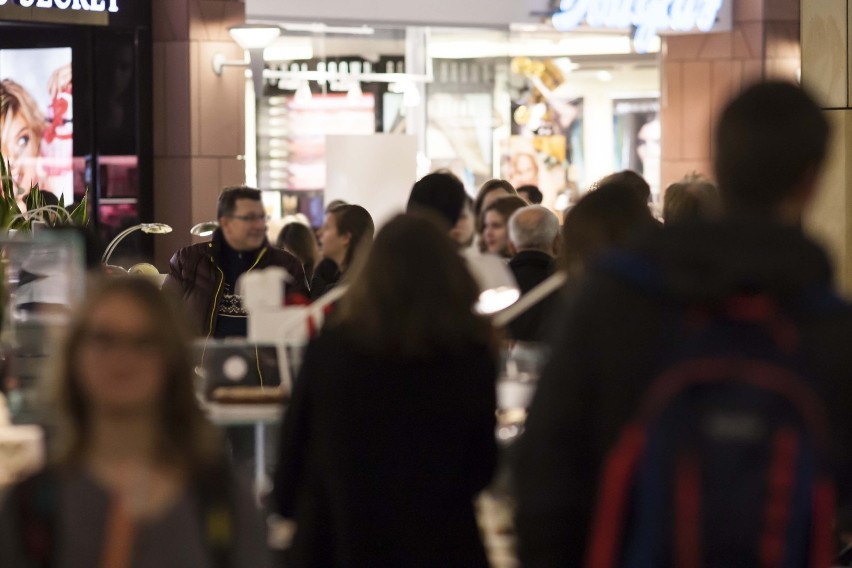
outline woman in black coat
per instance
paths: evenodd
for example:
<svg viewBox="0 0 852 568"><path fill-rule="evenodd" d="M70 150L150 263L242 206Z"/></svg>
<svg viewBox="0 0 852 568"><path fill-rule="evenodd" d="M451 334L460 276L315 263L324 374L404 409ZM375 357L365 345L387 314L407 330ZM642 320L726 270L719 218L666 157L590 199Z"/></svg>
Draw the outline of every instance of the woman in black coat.
<svg viewBox="0 0 852 568"><path fill-rule="evenodd" d="M400 215L380 232L365 265L322 335L309 346L284 420L279 468L276 474L274 496L276 511L297 523L288 566L488 566L473 511L473 497L489 483L497 459L494 435L496 370L491 325L471 312L479 292L450 239L428 220Z"/></svg>

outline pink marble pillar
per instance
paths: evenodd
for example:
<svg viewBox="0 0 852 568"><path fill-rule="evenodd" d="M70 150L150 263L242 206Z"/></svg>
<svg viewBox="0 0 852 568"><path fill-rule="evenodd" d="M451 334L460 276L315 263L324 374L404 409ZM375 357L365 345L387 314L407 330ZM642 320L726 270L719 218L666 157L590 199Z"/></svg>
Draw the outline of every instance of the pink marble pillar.
<svg viewBox="0 0 852 568"><path fill-rule="evenodd" d="M161 271L166 271L168 260L173 251L192 242L189 230L193 224L215 218L217 196L223 187L244 183L244 94L245 78L240 68L226 68L220 77L212 69L212 56L219 51L229 59L242 59L243 51L228 35L228 27L245 22L245 4L236 0L153 0L153 46L154 188L155 220L170 224L175 232L155 239L155 263Z"/></svg>

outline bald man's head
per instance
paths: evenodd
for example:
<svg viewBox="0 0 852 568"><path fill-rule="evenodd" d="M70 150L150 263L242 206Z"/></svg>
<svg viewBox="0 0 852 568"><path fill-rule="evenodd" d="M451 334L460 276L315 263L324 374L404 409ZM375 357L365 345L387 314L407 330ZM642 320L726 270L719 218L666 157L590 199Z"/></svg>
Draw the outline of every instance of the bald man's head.
<svg viewBox="0 0 852 568"><path fill-rule="evenodd" d="M511 217L509 221L509 235L511 243L516 251L535 250L555 256L555 246L559 233L559 223L555 214L547 208L537 205L530 205L517 210Z"/></svg>

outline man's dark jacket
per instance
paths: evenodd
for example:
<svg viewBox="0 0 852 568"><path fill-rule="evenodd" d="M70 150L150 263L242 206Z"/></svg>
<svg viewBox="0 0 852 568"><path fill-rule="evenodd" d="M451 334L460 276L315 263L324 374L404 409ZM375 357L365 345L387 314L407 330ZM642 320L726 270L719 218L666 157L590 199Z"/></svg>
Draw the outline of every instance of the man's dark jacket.
<svg viewBox="0 0 852 568"><path fill-rule="evenodd" d="M211 241L188 246L177 251L170 260L169 274L164 284L164 288L173 289L183 297L194 331L200 335L209 336L216 327L216 321L219 304L222 299L222 290L225 276L221 266L220 253L224 237L220 230L216 230ZM259 270L272 266L282 267L293 277L286 289L288 294L297 293L307 297L309 293L303 268L296 256L265 243L259 250L252 253L256 255L251 270Z"/></svg>
<svg viewBox="0 0 852 568"><path fill-rule="evenodd" d="M518 252L509 262L509 267L513 273L523 296L529 292L553 274L555 270L555 263L553 257L543 252L530 250ZM544 330L557 301L557 294L552 294L513 320L509 325L510 336L514 339L524 341L541 341L544 336Z"/></svg>
<svg viewBox="0 0 852 568"><path fill-rule="evenodd" d="M832 431L840 504L849 503L852 403L852 348L852 312L840 301L830 310L802 311L803 298L822 294L832 286L832 269L824 252L797 228L778 226L767 220L748 219L659 229L631 247L633 257L665 283L656 289L636 285L635 280L607 267L614 257L604 259L561 309L552 344L553 355L542 376L516 456L514 485L518 504L516 522L522 566L582 566L591 520L598 494L603 460L636 410L655 373L656 357L672 339L667 322L686 305L710 305L739 292L762 292L776 297L783 307L798 310L799 345L813 373L815 389L826 405Z"/></svg>

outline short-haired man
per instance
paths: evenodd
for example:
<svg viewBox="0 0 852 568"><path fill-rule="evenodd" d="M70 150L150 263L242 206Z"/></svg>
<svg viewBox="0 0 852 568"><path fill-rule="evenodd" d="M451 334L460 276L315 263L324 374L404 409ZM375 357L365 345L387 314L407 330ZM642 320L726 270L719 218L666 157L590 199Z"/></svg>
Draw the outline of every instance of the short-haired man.
<svg viewBox="0 0 852 568"><path fill-rule="evenodd" d="M276 266L284 268L291 278L286 292L309 295L303 267L296 257L280 249L270 246L266 238L266 215L259 190L243 186L226 188L219 197L217 212L219 227L214 233L211 241L185 247L177 251L170 261L170 271L164 286L178 290L185 300L192 324L198 334L216 338L236 336L245 337L247 333L247 317L236 289L237 278L246 272Z"/></svg>
<svg viewBox="0 0 852 568"><path fill-rule="evenodd" d="M425 212L432 215L433 219L446 222L450 237L463 248L470 246L474 235L474 221L471 209L471 201L465 190L464 185L458 177L446 170L439 170L424 176L413 185L406 208L407 213L421 213Z"/></svg>
<svg viewBox="0 0 852 568"><path fill-rule="evenodd" d="M552 357L542 376L517 453L515 473L519 554L524 567L587 565L587 547L601 483L604 460L637 410L663 363L658 357L680 341L682 327L670 324L679 306L723 306L731 297L768 297L795 323L800 355L812 371L814 388L825 404L830 423L840 504L849 504L850 483L852 354L848 344L852 329L849 309L831 300L832 268L824 251L805 236L798 224L817 191L816 180L826 154L829 126L818 106L797 85L771 81L747 88L725 108L716 131L715 170L726 214L721 220L665 226L592 270L559 319L561 328L554 333ZM757 565L754 543L742 535L723 550L729 560L724 565ZM810 294L829 302L829 309L801 315ZM763 515L754 509L759 495L741 500L742 514ZM616 268L626 257L639 262L632 275ZM690 541L688 558L700 558L699 543ZM794 511L792 521L809 528L809 518ZM773 475L794 478L787 467ZM804 566L809 563L793 560L790 565Z"/></svg>
<svg viewBox="0 0 852 568"><path fill-rule="evenodd" d="M521 290L522 295L528 293L554 273L554 259L558 251L559 242L559 220L553 212L541 205L530 205L517 210L511 216L508 223L510 250L513 254L509 264ZM510 334L514 339L529 341L542 340L544 331L544 325L553 307L555 297L543 300L512 321L509 326Z"/></svg>
<svg viewBox="0 0 852 568"><path fill-rule="evenodd" d="M526 200L529 204L537 205L543 203L543 195L539 188L534 185L529 184L518 187L516 190L519 196Z"/></svg>
<svg viewBox="0 0 852 568"><path fill-rule="evenodd" d="M669 185L666 189L663 196L662 217L664 223L687 222L699 219L711 219L719 214L721 207L721 200L718 188L715 183L697 173L693 173L676 182Z"/></svg>

